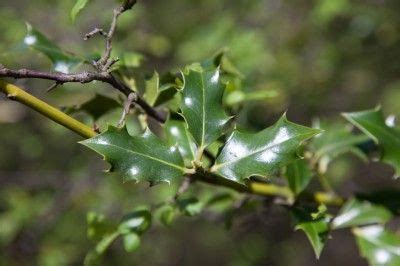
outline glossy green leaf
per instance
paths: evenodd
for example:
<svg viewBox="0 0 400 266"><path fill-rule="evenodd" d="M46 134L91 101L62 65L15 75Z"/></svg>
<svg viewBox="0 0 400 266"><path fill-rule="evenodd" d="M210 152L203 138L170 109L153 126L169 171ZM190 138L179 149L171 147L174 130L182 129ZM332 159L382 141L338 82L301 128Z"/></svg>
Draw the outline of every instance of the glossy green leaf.
<svg viewBox="0 0 400 266"><path fill-rule="evenodd" d="M196 145L186 126L185 122L177 120L169 119L165 124L165 131L168 143L172 145L177 145L179 151L187 166L192 166L192 162L195 158L196 153L197 149Z"/></svg>
<svg viewBox="0 0 400 266"><path fill-rule="evenodd" d="M72 22L75 22L75 20L77 16L85 7L88 4L89 0L77 0L70 13L70 15Z"/></svg>
<svg viewBox="0 0 400 266"><path fill-rule="evenodd" d="M351 199L343 206L339 213L335 218L332 223L332 228L336 229L355 226L366 225L374 223L385 223L390 220L392 216L389 210L382 206L370 203L370 202Z"/></svg>
<svg viewBox="0 0 400 266"><path fill-rule="evenodd" d="M395 175L397 178L400 174L400 133L397 129L390 127L385 124L385 120L382 112L379 107L374 109L359 112L347 113L343 113L344 117L371 138L382 148L381 160L393 166L395 170Z"/></svg>
<svg viewBox="0 0 400 266"><path fill-rule="evenodd" d="M274 125L258 133L242 133L236 130L231 135L216 160L216 163L211 170L226 178L237 182L242 183L251 176L268 176L272 174L280 168L290 163L299 158L296 152L300 144L304 141L319 133L320 130L306 127L288 121L284 114Z"/></svg>
<svg viewBox="0 0 400 266"><path fill-rule="evenodd" d="M123 243L125 251L130 252L132 252L138 249L140 245L140 238L138 234L134 233L130 233L123 236Z"/></svg>
<svg viewBox="0 0 400 266"><path fill-rule="evenodd" d="M400 265L400 237L392 232L385 230L383 226L379 225L373 225L367 227L357 228L353 229L353 232L356 237L357 242L361 255L367 259L370 265L377 266L396 266Z"/></svg>
<svg viewBox="0 0 400 266"><path fill-rule="evenodd" d="M324 132L315 137L312 141L310 145L314 153L314 158L319 161L320 165L320 170L324 173L327 169L329 163L339 156L345 153L351 153L359 157L364 160L368 160L366 156L357 145L358 145L369 140L368 136L360 135L355 135L351 133L349 129L345 125L338 123L327 124L318 124L317 127L324 130Z"/></svg>
<svg viewBox="0 0 400 266"><path fill-rule="evenodd" d="M147 129L145 133L139 136L133 136L129 135L125 127L120 129L110 126L107 131L92 138L81 142L84 145L103 155L104 157L112 166L110 171L116 171L122 173L124 180L147 181L152 184L156 184L160 182L169 182L184 175L185 171L184 162L176 146L169 146Z"/></svg>
<svg viewBox="0 0 400 266"><path fill-rule="evenodd" d="M199 149L203 149L216 140L223 134L230 118L225 113L222 106L222 98L224 90L224 87L220 80L219 69L212 70L202 70L198 68L194 69L193 67L183 73L184 80L183 97L181 105L181 111L188 125L188 129L194 138L198 145Z"/></svg>
<svg viewBox="0 0 400 266"><path fill-rule="evenodd" d="M297 160L292 163L288 165L287 165L286 169L285 176L288 182L290 189L297 195L300 193L307 187L311 180L313 176L313 174L306 160Z"/></svg>
<svg viewBox="0 0 400 266"><path fill-rule="evenodd" d="M134 232L134 233L139 234L144 232L150 228L152 220L152 216L150 211L146 209L138 209L134 211L124 216L124 217L118 228L119 232L124 235L127 234Z"/></svg>
<svg viewBox="0 0 400 266"><path fill-rule="evenodd" d="M74 56L68 54L62 51L57 45L50 41L47 37L37 30L32 27L28 22L27 24L27 33L24 39L24 44L33 49L42 53L50 59L53 64L54 70L58 72L65 73L70 73L72 69L82 62L82 60Z"/></svg>
<svg viewBox="0 0 400 266"><path fill-rule="evenodd" d="M297 230L301 230L305 233L311 244L315 253L316 257L319 258L325 244L329 236L330 227L329 229L330 216L326 212L326 208L322 204L322 208L321 205L315 213L310 210L300 209L296 209L292 210L292 214L293 214L297 224L295 228Z"/></svg>

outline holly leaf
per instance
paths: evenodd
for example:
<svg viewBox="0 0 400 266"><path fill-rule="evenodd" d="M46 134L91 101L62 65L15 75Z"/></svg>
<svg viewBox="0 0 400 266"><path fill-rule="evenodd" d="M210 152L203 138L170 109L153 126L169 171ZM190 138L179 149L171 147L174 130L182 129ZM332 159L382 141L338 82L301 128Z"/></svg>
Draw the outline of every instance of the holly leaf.
<svg viewBox="0 0 400 266"><path fill-rule="evenodd" d="M359 145L369 140L368 136L360 135L355 135L351 133L349 129L347 129L345 125L337 123L327 124L317 125L317 128L323 129L324 132L315 137L312 141L310 146L314 152L314 158L320 162L320 167L322 172L325 172L330 162L331 162L340 155L347 153L351 153L355 155L364 160L368 160L366 156L358 146Z"/></svg>
<svg viewBox="0 0 400 266"><path fill-rule="evenodd" d="M332 228L336 229L341 228L379 223L384 224L392 218L392 215L390 211L384 207L379 205L373 204L367 201L363 201L355 199L351 199L343 206L339 213L335 218L332 223Z"/></svg>
<svg viewBox="0 0 400 266"><path fill-rule="evenodd" d="M292 210L292 214L296 220L296 224L295 230L301 230L305 233L311 244L315 253L317 259L319 258L325 244L329 236L330 229L329 226L330 216L326 212L326 207L319 207L316 213L309 210L297 208Z"/></svg>
<svg viewBox="0 0 400 266"><path fill-rule="evenodd" d="M297 195L301 193L308 185L310 182L313 176L313 174L306 160L297 160L292 163L288 165L287 165L286 169L285 176L288 182L290 189Z"/></svg>
<svg viewBox="0 0 400 266"><path fill-rule="evenodd" d="M176 145L181 155L184 160L186 165L190 167L192 165L192 161L194 160L197 149L196 145L186 126L185 122L179 120L169 119L165 124L165 131L168 143L172 145Z"/></svg>
<svg viewBox="0 0 400 266"><path fill-rule="evenodd" d="M400 265L400 237L392 232L385 230L383 226L379 225L373 225L367 227L357 228L353 229L353 234L355 235L357 242L361 255L366 258L371 265L376 265L395 266Z"/></svg>
<svg viewBox="0 0 400 266"><path fill-rule="evenodd" d="M70 73L72 69L82 62L82 60L74 56L68 54L62 51L57 45L52 42L43 34L37 30L33 28L31 24L27 23L27 33L24 39L24 44L33 49L42 53L51 60L55 71L63 73Z"/></svg>
<svg viewBox="0 0 400 266"><path fill-rule="evenodd" d="M224 132L230 118L225 113L222 106L222 98L224 90L224 86L220 81L219 69L205 70L198 66L197 68L192 67L183 73L184 83L182 93L183 97L180 108L185 119L188 125L188 129L194 138L199 147L199 150L203 150L207 146L219 138Z"/></svg>
<svg viewBox="0 0 400 266"><path fill-rule="evenodd" d="M116 171L122 173L124 180L147 181L153 184L164 182L170 183L173 180L184 175L186 171L183 160L178 150L175 146L169 146L147 129L145 133L139 136L131 136L125 127L121 129L110 126L105 132L94 137L80 142L84 145L103 155L104 157L112 166L110 171Z"/></svg>
<svg viewBox="0 0 400 266"><path fill-rule="evenodd" d="M377 144L382 148L382 152L381 159L384 162L389 164L394 167L396 177L400 176L400 133L397 129L389 127L385 124L385 120L382 112L379 106L376 108L371 110L349 113L344 113L343 116L350 122L362 131L368 136Z"/></svg>
<svg viewBox="0 0 400 266"><path fill-rule="evenodd" d="M71 10L70 15L72 23L73 21L74 23L77 16L85 7L88 4L89 0L77 0L75 4Z"/></svg>
<svg viewBox="0 0 400 266"><path fill-rule="evenodd" d="M296 152L300 144L304 141L321 132L320 130L306 127L288 121L285 114L274 125L258 133L242 133L236 130L231 135L216 160L215 164L211 169L212 172L216 172L223 177L239 183L243 183L251 176L268 176L272 174L280 168L290 163L299 158Z"/></svg>

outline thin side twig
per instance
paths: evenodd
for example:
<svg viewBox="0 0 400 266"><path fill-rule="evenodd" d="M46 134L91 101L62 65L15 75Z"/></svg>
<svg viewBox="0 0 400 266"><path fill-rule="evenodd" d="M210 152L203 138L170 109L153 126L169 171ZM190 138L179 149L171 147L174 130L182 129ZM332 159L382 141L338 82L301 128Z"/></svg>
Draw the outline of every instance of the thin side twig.
<svg viewBox="0 0 400 266"><path fill-rule="evenodd" d="M128 86L111 74L106 72L93 72L87 71L80 73L65 74L58 72L43 72L34 70L24 69L14 70L2 67L0 67L0 77L9 77L17 79L28 78L35 78L40 79L51 80L60 83L58 84L71 83L83 83L81 84L89 83L93 81L100 81L106 83L110 85L114 88L118 90L128 97L132 92L132 91ZM138 95L137 95L135 103L143 109L148 115L152 117L159 122L164 123L166 119L165 115L152 107L142 98Z"/></svg>
<svg viewBox="0 0 400 266"><path fill-rule="evenodd" d="M135 0L125 0L120 7L114 9L113 12L113 16L111 24L109 30L107 34L105 34L105 50L101 58L96 62L95 63L95 67L100 71L107 71L112 64L113 59L110 59L112 50L112 40L117 28L117 23L119 16L125 12L126 11L130 9L135 5L137 1Z"/></svg>
<svg viewBox="0 0 400 266"><path fill-rule="evenodd" d="M126 117L129 113L131 109L132 105L136 100L137 95L136 94L132 92L132 93L128 95L126 102L125 102L123 111L120 119L118 123L118 127L122 127L125 123Z"/></svg>

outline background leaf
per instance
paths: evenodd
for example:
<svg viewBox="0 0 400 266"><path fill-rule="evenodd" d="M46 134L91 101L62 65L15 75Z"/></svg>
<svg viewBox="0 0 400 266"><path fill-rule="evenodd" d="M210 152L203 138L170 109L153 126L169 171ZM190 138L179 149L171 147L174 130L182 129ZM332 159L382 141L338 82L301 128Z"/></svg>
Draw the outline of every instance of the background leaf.
<svg viewBox="0 0 400 266"><path fill-rule="evenodd" d="M296 221L296 230L301 230L305 233L311 244L315 253L316 257L319 258L325 244L328 238L329 234L329 223L330 219L328 214L326 212L326 208L320 208L316 212L312 212L312 210L296 208L291 211Z"/></svg>
<svg viewBox="0 0 400 266"><path fill-rule="evenodd" d="M86 113L92 117L95 122L97 120L105 114L114 109L122 107L122 106L119 102L112 98L105 96L101 94L96 94L94 97L80 105L71 107L66 107L64 108L64 112L66 112L70 114L73 114L77 112L82 111Z"/></svg>
<svg viewBox="0 0 400 266"><path fill-rule="evenodd" d="M55 71L63 73L70 73L72 69L83 61L77 57L68 54L62 51L57 45L50 41L47 37L37 30L33 28L31 24L27 23L27 33L24 39L24 44L31 48L40 52L50 59L53 64L53 67Z"/></svg>
<svg viewBox="0 0 400 266"><path fill-rule="evenodd" d="M89 0L77 0L70 13L70 15L72 22L75 22L75 20L78 14L80 13L82 9L84 9L87 4L88 4Z"/></svg>
<svg viewBox="0 0 400 266"><path fill-rule="evenodd" d="M366 156L358 146L359 145L369 140L369 136L360 135L356 135L352 134L348 128L344 124L340 123L318 123L315 127L324 130L323 132L311 140L310 146L314 153L315 160L318 160L320 164L319 167L321 172L326 172L327 168L331 161L332 161L339 156L345 153L351 153L359 157L364 160L368 160Z"/></svg>
<svg viewBox="0 0 400 266"><path fill-rule="evenodd" d="M351 199L343 206L339 213L335 218L332 223L332 227L335 229L348 227L355 226L366 225L374 223L385 223L392 218L391 212L382 206L376 205L366 201L362 201L354 199Z"/></svg>
<svg viewBox="0 0 400 266"><path fill-rule="evenodd" d="M361 255L367 259L370 265L377 266L395 266L400 265L400 237L392 232L385 230L382 226L378 225L371 226L359 228L355 228L353 232L356 237L357 242Z"/></svg>
<svg viewBox="0 0 400 266"><path fill-rule="evenodd" d="M396 177L400 175L400 132L396 129L390 127L386 125L384 117L380 107L370 110L363 111L343 114L345 118L362 131L374 140L382 149L381 160L393 166L395 170L395 175Z"/></svg>

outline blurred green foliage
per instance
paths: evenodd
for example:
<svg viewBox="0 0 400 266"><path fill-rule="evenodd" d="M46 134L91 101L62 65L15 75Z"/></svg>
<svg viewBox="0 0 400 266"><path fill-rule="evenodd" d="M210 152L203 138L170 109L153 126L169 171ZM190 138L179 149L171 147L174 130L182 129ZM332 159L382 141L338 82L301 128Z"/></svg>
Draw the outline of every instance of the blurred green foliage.
<svg viewBox="0 0 400 266"><path fill-rule="evenodd" d="M370 108L381 102L386 114L400 115L400 64L396 61L400 54L400 2L393 0L352 1L348 0L291 1L279 0L236 1L220 0L155 0L141 2L131 11L121 17L115 43L114 54L122 59L116 67L139 79L126 81L139 90L146 85L139 82L156 71L161 72L210 57L223 49L227 51L226 68L241 74L237 79L226 77L232 91L224 101L233 111L243 110L238 120L241 125L255 129L264 128L286 110L292 120L310 125L313 117L338 118L339 112ZM86 237L86 213L93 210L115 221L142 204L154 204L172 196L173 190L166 185L149 188L144 185L122 184L118 177L99 174L107 166L75 142L79 139L64 129L13 103L0 101L0 185L0 265L78 265L95 243ZM234 220L231 233L226 233L223 223L215 224L213 214L204 213L209 219L188 217L180 218L166 230L161 227L152 228L141 240L142 247L134 253L125 253L122 249L135 249L137 231L127 233L125 238L114 243L104 256L103 265L316 265L311 249L302 235L293 233L286 214L272 206L255 213L246 211L253 208L251 204L230 215L240 217ZM33 51L23 42L26 37L26 22L44 34L71 56L88 59L96 58L103 48L102 40L96 37L85 42L82 37L95 26L108 26L115 1L91 0L72 25L70 15L74 2L66 0L17 0L0 3L0 64L14 68L29 67L35 69L50 70L52 66L46 57ZM376 163L361 171L359 161L346 158L334 161L326 174L341 193L361 192L391 184L394 189L400 187L390 179L390 169ZM97 83L87 85L67 84L48 94L43 93L52 84L44 81L18 80L18 84L55 105L69 107L83 104L100 93L120 101L107 86ZM321 265L365 265L351 239L338 231L324 253L320 260ZM116 125L121 109L106 113L107 118L92 117L84 112L74 114L81 120L104 128L107 120ZM186 198L178 206L188 215L202 211L202 207L195 198ZM130 118L127 125L131 135L139 131L141 120ZM209 186L201 185L196 194L203 199L211 198ZM358 230L359 242L373 251L373 245ZM169 224L174 214L170 208L162 213L164 224ZM100 223L101 218L92 216L89 223ZM239 84L244 87L244 92L235 91ZM91 238L97 233L89 230Z"/></svg>

